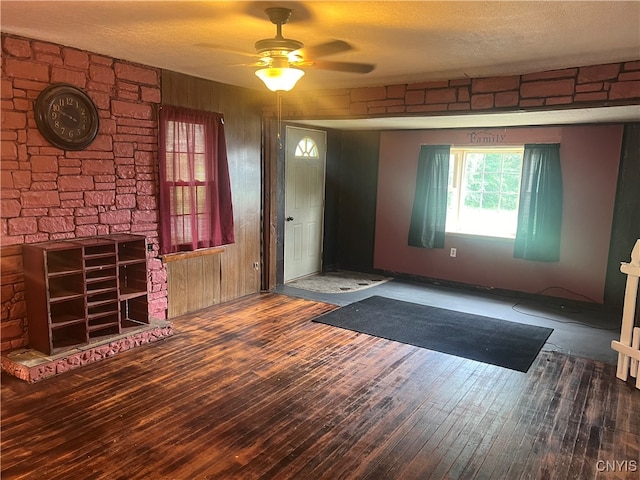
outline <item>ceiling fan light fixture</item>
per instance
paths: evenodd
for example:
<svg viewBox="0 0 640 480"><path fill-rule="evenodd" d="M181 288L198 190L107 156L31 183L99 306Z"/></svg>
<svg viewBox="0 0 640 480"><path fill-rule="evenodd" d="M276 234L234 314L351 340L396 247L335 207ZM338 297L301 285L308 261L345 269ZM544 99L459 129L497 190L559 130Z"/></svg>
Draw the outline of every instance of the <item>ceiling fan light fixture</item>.
<svg viewBox="0 0 640 480"><path fill-rule="evenodd" d="M257 70L255 73L271 91L289 91L294 88L299 79L304 75L304 71L296 68L286 68L270 67Z"/></svg>

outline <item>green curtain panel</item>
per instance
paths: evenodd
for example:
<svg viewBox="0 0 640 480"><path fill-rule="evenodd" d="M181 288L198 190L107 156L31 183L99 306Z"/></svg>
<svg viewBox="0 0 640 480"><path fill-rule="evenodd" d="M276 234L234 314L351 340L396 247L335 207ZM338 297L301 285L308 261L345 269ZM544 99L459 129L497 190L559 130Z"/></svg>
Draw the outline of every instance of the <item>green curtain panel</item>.
<svg viewBox="0 0 640 480"><path fill-rule="evenodd" d="M419 154L416 187L409 232L408 245L423 248L444 248L447 201L450 149L450 145L443 145L429 146L423 145Z"/></svg>
<svg viewBox="0 0 640 480"><path fill-rule="evenodd" d="M560 252L563 194L560 155L560 144L526 144L524 150L518 221L514 250L514 257L530 260L551 262L559 260Z"/></svg>

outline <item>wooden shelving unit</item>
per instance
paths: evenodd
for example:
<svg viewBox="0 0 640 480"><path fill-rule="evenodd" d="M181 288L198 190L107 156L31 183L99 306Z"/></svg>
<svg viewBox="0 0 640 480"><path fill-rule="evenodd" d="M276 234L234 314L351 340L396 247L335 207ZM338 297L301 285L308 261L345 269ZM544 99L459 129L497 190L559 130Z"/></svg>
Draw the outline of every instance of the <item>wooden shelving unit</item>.
<svg viewBox="0 0 640 480"><path fill-rule="evenodd" d="M50 355L87 344L95 340L122 333L129 328L149 323L147 281L146 239L142 236L121 234L23 245L25 276L25 295L29 328L29 340L31 347Z"/></svg>

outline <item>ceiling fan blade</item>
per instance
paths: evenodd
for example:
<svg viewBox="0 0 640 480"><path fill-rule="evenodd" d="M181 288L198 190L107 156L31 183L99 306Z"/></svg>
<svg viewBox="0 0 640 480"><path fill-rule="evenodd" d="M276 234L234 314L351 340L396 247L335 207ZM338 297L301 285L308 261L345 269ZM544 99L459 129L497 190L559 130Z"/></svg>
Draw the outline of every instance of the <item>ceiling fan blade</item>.
<svg viewBox="0 0 640 480"><path fill-rule="evenodd" d="M371 64L358 63L348 62L344 62L326 61L321 60L317 61L312 61L311 63L314 68L343 72L364 74L372 72L375 68L375 65Z"/></svg>
<svg viewBox="0 0 640 480"><path fill-rule="evenodd" d="M312 59L344 52L354 49L351 45L341 40L334 40L319 45L308 47L304 47L297 52L305 59Z"/></svg>

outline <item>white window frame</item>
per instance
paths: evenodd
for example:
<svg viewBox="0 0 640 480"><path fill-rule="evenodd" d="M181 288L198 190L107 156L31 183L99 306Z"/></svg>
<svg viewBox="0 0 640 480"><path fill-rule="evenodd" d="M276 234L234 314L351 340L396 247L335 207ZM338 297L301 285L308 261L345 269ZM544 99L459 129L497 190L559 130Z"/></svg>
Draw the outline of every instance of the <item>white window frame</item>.
<svg viewBox="0 0 640 480"><path fill-rule="evenodd" d="M518 153L522 159L524 152L524 145L511 146L477 147L473 146L451 147L450 154L449 184L448 193L447 212L446 233L514 239L517 222L518 207L514 212L515 218L511 229L495 230L495 223L487 222L475 226L463 223L462 210L465 180L466 162L466 155L470 153ZM519 204L519 189L520 179L519 177L517 195ZM520 176L522 171L522 162L520 167Z"/></svg>

